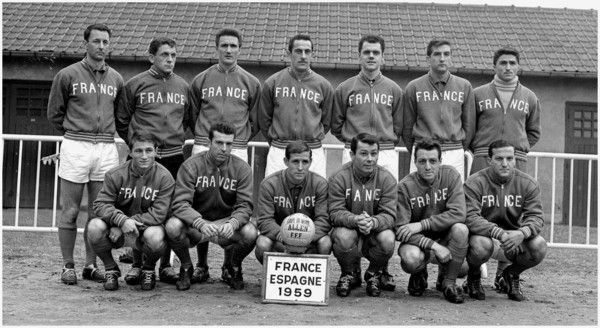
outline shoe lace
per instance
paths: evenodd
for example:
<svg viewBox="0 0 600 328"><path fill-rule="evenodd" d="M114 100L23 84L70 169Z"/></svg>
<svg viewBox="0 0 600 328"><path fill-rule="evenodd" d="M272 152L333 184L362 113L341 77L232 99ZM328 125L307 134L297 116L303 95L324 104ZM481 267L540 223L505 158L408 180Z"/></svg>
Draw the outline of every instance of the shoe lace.
<svg viewBox="0 0 600 328"><path fill-rule="evenodd" d="M343 275L340 279L340 285L344 287L349 287L353 279L354 278L352 274L345 274L347 275Z"/></svg>
<svg viewBox="0 0 600 328"><path fill-rule="evenodd" d="M151 284L153 279L152 280L153 276L151 273L145 273L147 274L143 274L143 284L147 284L147 285Z"/></svg>

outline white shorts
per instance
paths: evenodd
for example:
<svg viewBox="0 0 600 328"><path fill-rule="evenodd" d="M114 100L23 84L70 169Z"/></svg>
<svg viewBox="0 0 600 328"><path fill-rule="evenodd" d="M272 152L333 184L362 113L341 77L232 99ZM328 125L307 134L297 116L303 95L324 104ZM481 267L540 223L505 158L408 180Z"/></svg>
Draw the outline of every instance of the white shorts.
<svg viewBox="0 0 600 328"><path fill-rule="evenodd" d="M388 150L379 150L378 160L377 164L383 167L389 171L393 175L398 183L399 157L398 153L393 149ZM351 161L350 150L349 148L344 148L342 156L342 165L346 163Z"/></svg>
<svg viewBox="0 0 600 328"><path fill-rule="evenodd" d="M242 159L248 163L248 161L247 148L232 148L231 153L231 155L234 155ZM191 156L195 155L201 152L208 151L209 149L208 147L200 145L193 145Z"/></svg>
<svg viewBox="0 0 600 328"><path fill-rule="evenodd" d="M265 177L280 170L287 169L284 162L285 154L285 149L272 146L270 146L268 152L265 173ZM318 174L325 178L326 178L326 159L324 149L321 147L316 149L312 149L312 162L309 170Z"/></svg>
<svg viewBox="0 0 600 328"><path fill-rule="evenodd" d="M119 158L117 148L115 143L93 143L68 139L64 139L60 148L59 166L58 177L74 183L86 183L90 181L103 181L106 172L119 164Z"/></svg>
<svg viewBox="0 0 600 328"><path fill-rule="evenodd" d="M441 164L446 165L453 166L459 173L461 177L463 184L465 179L465 170L464 165L465 157L465 153L463 149L456 149L454 150L450 150L442 151L441 160L442 158ZM410 173L417 171L416 166L414 162L414 155L415 147L413 147L412 153L410 159L411 159L410 164Z"/></svg>

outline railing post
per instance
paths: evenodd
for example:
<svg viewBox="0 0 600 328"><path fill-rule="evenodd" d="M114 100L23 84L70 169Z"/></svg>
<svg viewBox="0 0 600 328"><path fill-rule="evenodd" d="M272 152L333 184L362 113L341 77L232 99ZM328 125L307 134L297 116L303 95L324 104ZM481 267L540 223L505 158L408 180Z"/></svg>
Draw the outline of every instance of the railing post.
<svg viewBox="0 0 600 328"><path fill-rule="evenodd" d="M590 230L591 208L591 192L592 170L592 162L591 158L588 162L588 176L587 197L587 208L586 229L586 244L589 244L590 240Z"/></svg>
<svg viewBox="0 0 600 328"><path fill-rule="evenodd" d="M550 241L552 243L554 239L554 232L555 210L555 191L556 185L555 178L556 158L552 158L552 182L551 209L551 214Z"/></svg>
<svg viewBox="0 0 600 328"><path fill-rule="evenodd" d="M21 177L22 163L22 158L23 140L19 140L19 149L18 162L17 183L15 211L15 227L18 227L19 216L20 198Z"/></svg>
<svg viewBox="0 0 600 328"><path fill-rule="evenodd" d="M568 236L568 243L572 243L572 216L573 190L573 179L574 163L574 159L570 159L570 175L569 194L569 215L568 222L569 222L568 231L569 235Z"/></svg>
<svg viewBox="0 0 600 328"><path fill-rule="evenodd" d="M56 163L55 162L54 186L53 201L52 222L52 227L56 227L56 221L57 203L58 176L58 167L60 163L60 157ZM56 140L56 145L55 154L59 153L60 146L60 142Z"/></svg>
<svg viewBox="0 0 600 328"><path fill-rule="evenodd" d="M40 176L41 154L42 142L38 141L37 157L36 174L35 194L34 207L34 224L33 222L34 227L37 227L38 212L39 198L39 192Z"/></svg>

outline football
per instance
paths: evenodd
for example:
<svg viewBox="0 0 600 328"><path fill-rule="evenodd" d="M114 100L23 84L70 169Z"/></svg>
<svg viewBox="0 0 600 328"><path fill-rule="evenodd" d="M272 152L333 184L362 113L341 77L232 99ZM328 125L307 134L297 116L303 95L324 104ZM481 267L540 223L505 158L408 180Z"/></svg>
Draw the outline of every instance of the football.
<svg viewBox="0 0 600 328"><path fill-rule="evenodd" d="M304 253L310 244L315 233L315 227L313 221L306 215L299 213L295 213L290 215L284 219L281 225L281 234L283 243L286 247L286 251L290 253Z"/></svg>

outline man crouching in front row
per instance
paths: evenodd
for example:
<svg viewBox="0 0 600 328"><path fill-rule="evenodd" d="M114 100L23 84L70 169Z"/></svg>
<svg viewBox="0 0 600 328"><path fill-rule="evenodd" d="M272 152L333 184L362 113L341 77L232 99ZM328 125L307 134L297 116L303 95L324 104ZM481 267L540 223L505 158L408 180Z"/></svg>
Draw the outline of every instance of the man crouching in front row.
<svg viewBox="0 0 600 328"><path fill-rule="evenodd" d="M230 156L235 135L235 128L227 122L219 122L212 125L209 131L210 150L193 156L184 162L178 172L172 204L172 216L167 222L165 227L170 245L180 260L181 264L179 279L176 284L177 290L186 290L190 288L193 269L189 249L202 242L210 241L224 247L225 263L222 269L222 280L234 289L243 289L242 263L244 259L254 248L259 231L248 221L253 210L252 197L253 182L251 168L245 161L236 156ZM206 281L209 275L208 267L203 267L200 282Z"/></svg>
<svg viewBox="0 0 600 328"><path fill-rule="evenodd" d="M406 176L399 183L396 228L396 237L401 244L398 250L403 270L411 274L407 288L410 295L421 296L427 288L427 265L433 253L439 265L436 289L442 292L446 300L453 303L463 303L462 288L456 286L456 279L466 255L468 247L468 229L464 223L466 219L466 205L461 177L457 170L450 166L441 165L442 150L438 142L423 140L416 145L414 152L414 161L418 170Z"/></svg>
<svg viewBox="0 0 600 328"><path fill-rule="evenodd" d="M118 278L122 274L111 253L112 248L121 248L125 243L125 239L135 241L129 245L141 251L146 256L142 268L132 267L131 271L126 275L125 279L128 284L134 284L141 283L141 290L152 290L155 286L155 264L165 250L167 245L163 225L168 213L175 182L168 170L160 164L155 162L157 141L150 135L134 133L131 139L131 155L132 159L112 169L106 173L103 185L94 203L94 211L99 218L92 219L89 224L87 232L90 244L106 266L104 288L108 290L118 290Z"/></svg>

